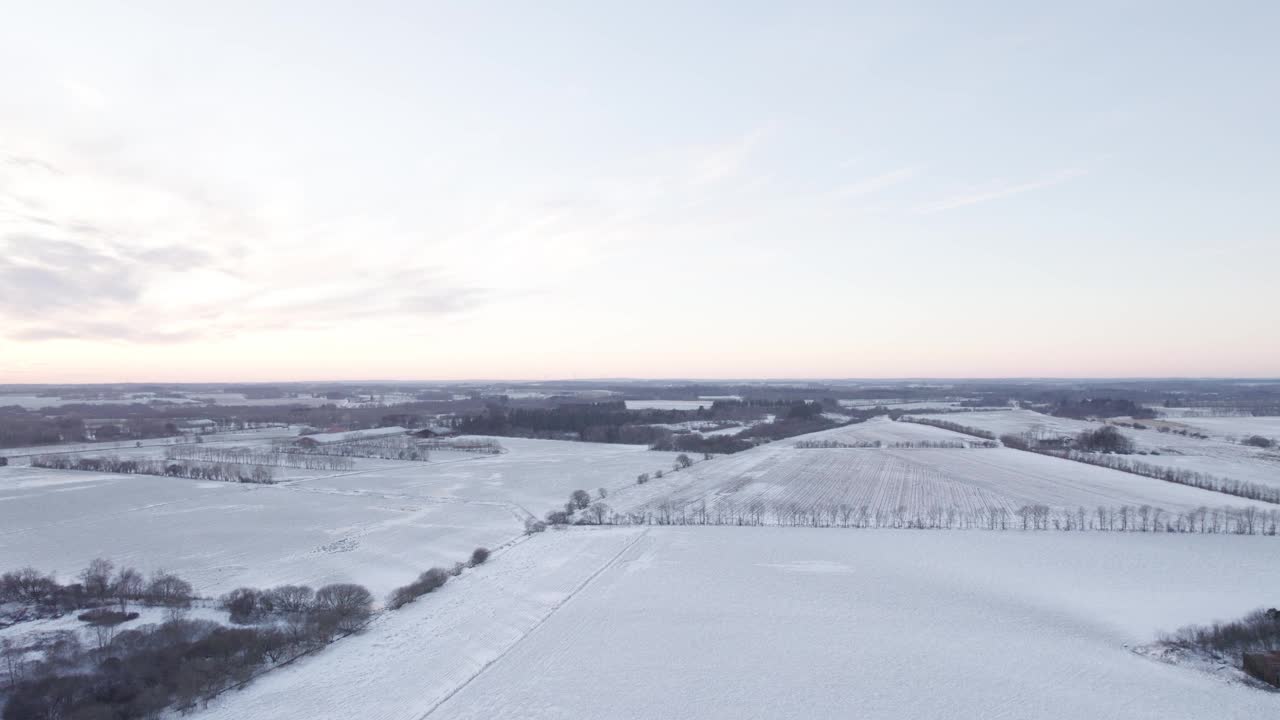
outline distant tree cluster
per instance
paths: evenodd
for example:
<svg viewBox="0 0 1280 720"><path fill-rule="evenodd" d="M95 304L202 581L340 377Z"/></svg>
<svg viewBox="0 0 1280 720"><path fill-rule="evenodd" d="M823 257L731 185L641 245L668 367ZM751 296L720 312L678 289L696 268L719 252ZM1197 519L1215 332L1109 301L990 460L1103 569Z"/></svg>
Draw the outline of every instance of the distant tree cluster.
<svg viewBox="0 0 1280 720"><path fill-rule="evenodd" d="M420 440L403 435L390 435L377 437L357 437L336 442L312 444L294 444L280 448L284 453L302 455L336 456L346 458L358 457L363 458L415 461L428 461L430 452Z"/></svg>
<svg viewBox="0 0 1280 720"><path fill-rule="evenodd" d="M58 615L86 608L76 616L91 629L91 644L86 646L74 630L36 636L30 646L6 638L0 648L0 667L9 692L3 720L94 719L128 720L154 717L171 704L185 710L249 679L261 668L282 662L329 643L335 635L356 631L371 614L371 594L359 585L333 584L314 591L304 586L283 586L269 590L240 588L224 595L218 602L236 624L256 624L252 627L230 628L211 622L186 620L183 615L194 599L191 585L172 573L157 571L147 578L133 568L102 558L93 560L77 577L78 582L62 585L51 576L29 567L0 575L0 605L36 612L10 620ZM127 610L130 603L168 608L167 622L122 631L118 626L140 616Z"/></svg>
<svg viewBox="0 0 1280 720"><path fill-rule="evenodd" d="M803 440L795 442L794 447L798 449L847 449L878 448L882 446L882 442L878 440L864 441L840 441L828 439L820 440Z"/></svg>
<svg viewBox="0 0 1280 720"><path fill-rule="evenodd" d="M1108 425L1096 430L1083 432L1076 436L1074 446L1077 450L1085 452L1097 452L1121 454L1131 454L1136 450L1135 442L1112 426Z"/></svg>
<svg viewBox="0 0 1280 720"><path fill-rule="evenodd" d="M1185 649L1219 660L1226 660L1236 665L1243 653L1280 651L1280 609L1271 608L1255 610L1239 620L1224 622L1217 622L1207 626L1191 626L1182 628L1162 639L1164 644Z"/></svg>
<svg viewBox="0 0 1280 720"><path fill-rule="evenodd" d="M275 483L275 473L273 467L262 465L244 465L235 463L203 462L184 460L162 460L142 458L123 458L114 456L90 457L62 454L32 456L30 466L41 468L127 474L140 474L237 483L270 484Z"/></svg>
<svg viewBox="0 0 1280 720"><path fill-rule="evenodd" d="M1154 411L1130 399L1109 397L1092 397L1088 398L1061 398L1049 408L1049 415L1079 419L1127 416L1137 419L1152 418L1156 416Z"/></svg>
<svg viewBox="0 0 1280 720"><path fill-rule="evenodd" d="M489 438L435 438L420 441L420 445L428 450L438 450L478 454L497 455L505 452L505 448L496 440Z"/></svg>
<svg viewBox="0 0 1280 720"><path fill-rule="evenodd" d="M1194 511L1174 513L1154 506L1099 506L1093 509L1052 508L1048 505L1030 504L1012 510L1000 507L974 509L939 505L910 510L906 505L888 508L844 503L808 505L787 501L767 501L758 499L742 502L721 498L709 504L704 500L689 502L662 500L626 513L609 514L603 521L607 524L630 525L686 525L779 526L858 528L1026 530L1031 531L1089 531L1261 535L1275 536L1280 525L1280 509L1263 511L1251 506L1240 508L1200 508Z"/></svg>
<svg viewBox="0 0 1280 720"><path fill-rule="evenodd" d="M165 449L165 457L169 459L184 459L208 462L230 464L260 465L274 467L287 467L317 470L349 470L354 468L354 460L348 457L285 452L278 448L264 449L245 447L227 447L198 444L171 445Z"/></svg>

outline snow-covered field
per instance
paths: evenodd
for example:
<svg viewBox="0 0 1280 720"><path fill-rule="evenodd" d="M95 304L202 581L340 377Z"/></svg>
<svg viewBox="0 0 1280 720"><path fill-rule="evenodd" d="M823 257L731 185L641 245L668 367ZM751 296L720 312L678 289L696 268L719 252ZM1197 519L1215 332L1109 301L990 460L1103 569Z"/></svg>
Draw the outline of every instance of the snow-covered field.
<svg viewBox="0 0 1280 720"><path fill-rule="evenodd" d="M652 531L574 600L431 717L441 720L568 717L629 718L855 717L864 718L998 717L1020 718L1186 718L1274 716L1280 709L1279 697L1137 657L1125 648L1185 622L1237 615L1280 594L1280 576L1268 539L1217 538L1200 545L1192 538L1121 538L977 534L876 532L864 537L815 531L715 529ZM575 692L586 681L608 693Z"/></svg>
<svg viewBox="0 0 1280 720"><path fill-rule="evenodd" d="M880 442L887 445L897 443L944 442L969 442L977 440L971 436L930 426L913 423L893 421L886 417L877 417L864 422L809 434L782 441L786 446L794 446L796 442L828 440L853 444L861 442Z"/></svg>
<svg viewBox="0 0 1280 720"><path fill-rule="evenodd" d="M650 451L644 446L510 438L495 438L507 451L501 455L470 455L458 460L464 453L447 453L454 462L435 462L437 456L443 458L446 453L433 453L433 463L415 463L415 471L393 472L374 472L358 475L338 475L305 482L306 487L380 492L419 497L514 503L539 517L563 504L574 490L583 489L594 494L601 487L611 491L631 486L640 473L671 468L678 453Z"/></svg>
<svg viewBox="0 0 1280 720"><path fill-rule="evenodd" d="M996 435L1029 433L1041 436L1075 436L1082 432L1095 430L1101 427L1101 423L1057 417L1023 409L1014 409L930 415L921 413L921 417L955 423L960 425L989 431Z"/></svg>
<svg viewBox="0 0 1280 720"><path fill-rule="evenodd" d="M1117 428L1134 441L1138 450L1144 453L1125 456L1129 460L1165 467L1185 469L1236 480L1280 487L1280 451L1266 451L1227 441L1228 429L1238 430L1250 427L1261 429L1276 426L1277 418L1193 418L1179 422L1193 432L1199 422L1208 421L1205 426L1209 439L1190 437L1171 432L1159 432L1152 423L1147 429ZM1103 427L1102 423L1054 417L1028 410L1019 409L1010 411L952 414L920 417L940 419L990 431L997 435L1029 433L1045 437L1072 436Z"/></svg>
<svg viewBox="0 0 1280 720"><path fill-rule="evenodd" d="M242 691L225 695L196 717L210 720L360 718L364 720L415 720L426 717L445 699L490 667L609 568L643 535L642 529L550 531L495 554L487 564L447 583L442 589L399 610L382 614L362 634L344 640L317 656L268 674ZM611 689L593 686L591 694L611 693ZM593 656L605 649L582 648ZM597 717L589 712L578 717Z"/></svg>
<svg viewBox="0 0 1280 720"><path fill-rule="evenodd" d="M256 486L137 475L121 475L11 467L0 468L0 569L8 570L27 565L56 573L66 583L94 557L104 556L147 572L162 568L179 574L192 583L199 594L215 595L241 585L268 586L289 583L317 585L341 581L364 583L379 596L431 566L465 559L476 546L496 546L520 533L522 518L517 509L500 504L456 502L352 491L346 493L291 485Z"/></svg>
<svg viewBox="0 0 1280 720"><path fill-rule="evenodd" d="M1196 671L1162 664L1127 650L1181 625L1237 616L1280 595L1274 539L1263 537L825 530L709 527L579 530L535 536L405 609L381 616L363 635L342 641L322 654L269 674L242 691L225 695L200 717L292 720L337 717L401 720L584 718L955 718L1133 719L1273 717L1280 709L1280 697Z"/></svg>
<svg viewBox="0 0 1280 720"><path fill-rule="evenodd" d="M561 507L573 490L615 490L633 485L637 474L671 468L678 453L652 452L637 446L500 438L506 452L498 456L434 451L431 462L356 459L353 471L331 471L276 468L281 484L266 486L206 482L177 478L48 470L16 466L0 467L0 571L29 564L68 579L99 554L147 571L162 568L185 576L201 594L217 594L238 586L353 581L368 585L379 597L431 566L465 559L476 546L494 547L521 533L525 518ZM121 456L161 457L165 447L125 447L110 451ZM268 446L270 433L253 437Z"/></svg>
<svg viewBox="0 0 1280 720"><path fill-rule="evenodd" d="M625 400L627 410L643 410L647 409L660 410L696 410L702 407L709 408L714 404L714 400Z"/></svg>
<svg viewBox="0 0 1280 720"><path fill-rule="evenodd" d="M1182 419L1180 423L1198 429L1212 437L1224 439L1242 439L1252 435L1260 435L1264 437L1280 440L1280 416L1248 417L1190 417Z"/></svg>
<svg viewBox="0 0 1280 720"><path fill-rule="evenodd" d="M757 502L771 508L828 509L842 504L875 512L894 512L903 507L908 517L939 508L968 512L1001 509L1012 512L1025 505L1043 505L1065 509L1150 505L1171 512L1185 512L1201 507L1241 506L1250 504L1269 509L1273 506L1132 474L1012 449L795 449L796 440L857 432L857 425L766 445L748 451L695 464L692 468L611 495L610 503L618 511L652 510L665 504L708 508L713 514L720 505L741 509ZM940 438L963 437L937 428L901 423L873 429L862 437L874 439L896 437Z"/></svg>
<svg viewBox="0 0 1280 720"><path fill-rule="evenodd" d="M162 447L189 442L190 438L179 436L174 437L154 438L142 440L110 441L0 448L0 456L11 458L26 457L32 455L78 452L105 454L119 454L118 451L137 448L140 442L143 448L161 448L156 454L163 455ZM269 445L272 440L298 436L299 427L273 427L223 433L212 433L200 436L202 443L218 444Z"/></svg>

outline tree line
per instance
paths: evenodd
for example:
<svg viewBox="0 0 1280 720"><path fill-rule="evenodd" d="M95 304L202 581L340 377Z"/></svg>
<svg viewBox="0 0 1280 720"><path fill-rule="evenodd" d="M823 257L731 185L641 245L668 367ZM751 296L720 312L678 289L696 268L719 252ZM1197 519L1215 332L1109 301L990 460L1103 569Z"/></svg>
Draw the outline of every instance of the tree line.
<svg viewBox="0 0 1280 720"><path fill-rule="evenodd" d="M31 466L40 468L126 474L139 474L237 483L274 484L276 475L273 467L262 465L247 465L235 463L207 462L188 460L165 460L141 458L123 458L115 456L89 457L62 454L33 456L30 461Z"/></svg>
<svg viewBox="0 0 1280 720"><path fill-rule="evenodd" d="M1149 505L1133 505L1062 508L1030 503L1013 510L997 507L976 509L937 505L917 510L902 506L888 508L844 503L813 505L755 499L742 503L722 498L710 504L704 500L688 504L666 500L623 513L584 514L576 516L558 511L548 514L549 524L776 526L871 529L974 529L997 530L1131 532L1258 535L1274 536L1280 528L1280 509L1264 511L1252 506L1241 508L1219 507L1173 512Z"/></svg>
<svg viewBox="0 0 1280 720"><path fill-rule="evenodd" d="M346 457L313 454L284 452L277 448L267 450L248 447L218 447L206 445L185 444L166 447L165 458L172 460L196 460L204 462L298 468L314 470L351 470L354 466L354 460Z"/></svg>
<svg viewBox="0 0 1280 720"><path fill-rule="evenodd" d="M402 435L391 435L379 437L358 437L348 440L327 443L305 444L300 442L279 448L283 452L288 454L303 455L333 456L347 458L354 457L393 460L418 461L427 462L431 453L419 440Z"/></svg>
<svg viewBox="0 0 1280 720"><path fill-rule="evenodd" d="M924 417L903 415L898 419L901 421L934 427L989 440L996 440L996 435L989 431L946 420Z"/></svg>
<svg viewBox="0 0 1280 720"><path fill-rule="evenodd" d="M1000 438L1007 447L1121 471L1152 478L1258 501L1280 504L1280 488L1208 474L1183 468L1168 467L1141 461L1122 455L1083 452L1069 448L1055 447L1023 436L1005 435Z"/></svg>

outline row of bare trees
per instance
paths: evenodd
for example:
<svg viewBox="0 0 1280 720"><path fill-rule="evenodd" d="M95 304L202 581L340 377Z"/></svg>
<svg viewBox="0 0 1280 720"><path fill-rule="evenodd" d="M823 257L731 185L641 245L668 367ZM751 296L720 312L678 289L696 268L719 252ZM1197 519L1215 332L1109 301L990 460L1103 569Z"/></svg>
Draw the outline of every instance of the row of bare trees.
<svg viewBox="0 0 1280 720"><path fill-rule="evenodd" d="M335 442L304 445L295 445L283 448L284 453L302 455L333 456L348 458L356 457L393 460L428 461L430 450L419 441L406 436L386 436L382 437L366 437Z"/></svg>
<svg viewBox="0 0 1280 720"><path fill-rule="evenodd" d="M995 434L989 431L945 420L924 417L904 415L900 417L899 421L924 425L968 435L987 440L996 440Z"/></svg>
<svg viewBox="0 0 1280 720"><path fill-rule="evenodd" d="M264 449L248 447L221 447L205 445L181 445L167 447L165 453L167 459L197 460L207 462L299 468L313 470L351 470L354 466L354 460L344 457L325 455L281 452L278 448Z"/></svg>
<svg viewBox="0 0 1280 720"><path fill-rule="evenodd" d="M430 450L438 450L496 455L504 452L504 448L498 441L488 438L450 438L444 439L429 439L421 442L422 446Z"/></svg>
<svg viewBox="0 0 1280 720"><path fill-rule="evenodd" d="M667 500L624 513L606 511L598 518L588 515L575 520L592 524L780 526L864 528L954 529L1092 531L1262 535L1274 536L1280 528L1280 510L1262 510L1252 505L1241 508L1219 507L1174 512L1148 505L1135 505L1059 508L1033 503L1013 509L998 507L977 509L936 505L918 510L902 506L887 508L842 503L816 506L785 502L770 502L758 499L743 503L724 499L713 502L681 503ZM576 519L557 512L547 517L550 523L572 522Z"/></svg>
<svg viewBox="0 0 1280 720"><path fill-rule="evenodd" d="M274 468L264 465L245 465L236 463L204 462L189 460L166 460L143 458L124 458L116 456L87 457L70 455L40 455L31 457L30 466L41 468L127 474L138 474L239 483L270 484L276 482Z"/></svg>
<svg viewBox="0 0 1280 720"><path fill-rule="evenodd" d="M1122 455L1081 452L1073 449L1057 449L1031 444L1012 442L1015 438L1006 436L1004 444L1014 448L1144 476L1177 484L1185 485L1248 499L1271 503L1280 504L1280 487L1271 486L1228 478L1186 469L1153 464Z"/></svg>

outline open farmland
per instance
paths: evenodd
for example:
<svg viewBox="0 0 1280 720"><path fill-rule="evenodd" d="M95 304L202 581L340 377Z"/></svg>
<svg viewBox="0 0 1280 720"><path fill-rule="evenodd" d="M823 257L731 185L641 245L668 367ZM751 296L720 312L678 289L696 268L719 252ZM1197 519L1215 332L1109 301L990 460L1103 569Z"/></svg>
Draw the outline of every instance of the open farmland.
<svg viewBox="0 0 1280 720"><path fill-rule="evenodd" d="M519 543L498 554L490 563L445 586L430 597L377 618L363 634L344 640L323 654L271 673L243 691L226 694L197 716L207 720L258 718L277 720L316 720L322 718L360 718L370 720L407 720L421 718L497 661L592 582L600 571L611 566L644 532L637 528L546 533Z"/></svg>
<svg viewBox="0 0 1280 720"><path fill-rule="evenodd" d="M519 534L522 521L519 511L501 504L451 502L351 492L344 493L284 486L259 486L159 477L0 467L0 567L35 566L69 580L93 558L104 555L147 571L163 569L181 574L202 594L217 594L241 585L318 584L347 581L366 584L379 595L433 564L451 564L466 557L476 546L495 546Z"/></svg>
<svg viewBox="0 0 1280 720"><path fill-rule="evenodd" d="M1146 719L1273 716L1278 698L1216 677L1159 663L1127 650L1184 623L1237 615L1280 592L1272 538L1190 536L873 531L862 533L760 528L650 528L636 541L633 530L577 530L531 538L425 603L381 619L365 634L220 698L202 717L304 719L335 716L386 719L644 718L997 717Z"/></svg>
<svg viewBox="0 0 1280 720"><path fill-rule="evenodd" d="M1265 450L1227 441L1225 428L1238 429L1249 426L1261 429L1275 426L1275 418L1198 418L1182 424L1189 433L1197 430L1193 422L1221 420L1215 432L1210 421L1209 438L1199 438L1172 432L1159 432L1153 422L1145 429L1118 427L1118 431L1132 440L1140 454L1124 455L1117 459L1169 468L1192 471L1227 479L1280 488L1280 450ZM1103 427L1101 423L1054 417L1027 410L962 413L937 416L921 415L922 418L940 419L993 432L998 436L1005 434L1029 434L1036 437L1074 436Z"/></svg>
<svg viewBox="0 0 1280 720"><path fill-rule="evenodd" d="M563 504L571 492L579 488L594 493L600 486L611 492L632 485L638 474L671 467L679 453L650 451L643 446L513 438L495 438L507 451L500 455L468 455L461 453L432 453L432 463L415 463L414 471L374 472L357 475L337 475L305 482L305 486L318 489L383 492L415 497L513 503L538 516ZM457 461L441 462L445 457Z"/></svg>
<svg viewBox="0 0 1280 720"><path fill-rule="evenodd" d="M1179 423L1201 431L1213 437L1221 439L1239 440L1252 435L1258 435L1280 441L1280 417L1272 416L1232 416L1230 417L1187 417L1178 421Z"/></svg>
<svg viewBox="0 0 1280 720"><path fill-rule="evenodd" d="M795 446L796 442L826 440L851 444L873 442L879 442L885 445L892 445L896 443L971 443L975 441L974 437L953 431L920 424L893 421L886 417L877 417L864 422L809 434L783 441L787 446Z"/></svg>
<svg viewBox="0 0 1280 720"><path fill-rule="evenodd" d="M632 484L637 474L671 466L677 453L651 452L640 446L500 438L506 452L496 456L436 450L428 462L354 458L354 469L340 472L276 467L278 485L260 486L165 477L38 469L14 466L0 468L0 568L31 564L69 578L95 556L103 555L148 570L161 568L182 574L203 594L216 594L240 585L353 581L366 584L379 595L433 565L449 565L466 557L476 546L496 546L519 534L527 517L561 506L573 490L619 489ZM162 458L165 446L114 448L105 454L143 458ZM256 447L269 448L269 440L261 437Z"/></svg>
<svg viewBox="0 0 1280 720"><path fill-rule="evenodd" d="M1150 505L1169 512L1189 512L1198 508L1252 505L1268 511L1274 506L1114 470L1006 448L975 449L795 448L795 441L857 431L857 425L759 447L745 452L708 461L612 496L614 509L624 512L687 516L688 512L707 513L709 523L737 523L746 514L752 523L776 521L786 512L891 514L901 519L948 511L967 514L999 512L1012 513L1029 504L1064 509ZM902 435L892 434L886 420L882 430L874 424L864 438L954 437L949 431L903 423Z"/></svg>

